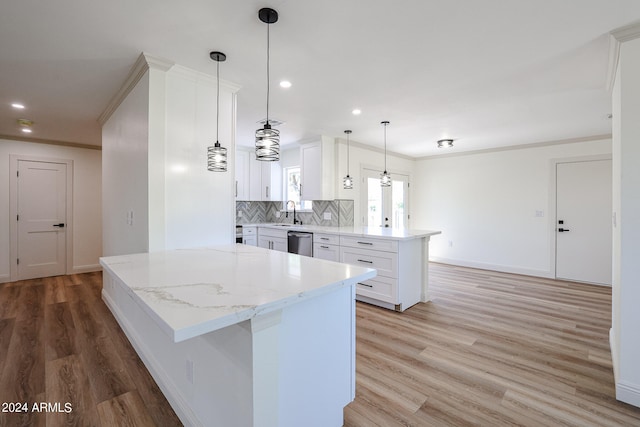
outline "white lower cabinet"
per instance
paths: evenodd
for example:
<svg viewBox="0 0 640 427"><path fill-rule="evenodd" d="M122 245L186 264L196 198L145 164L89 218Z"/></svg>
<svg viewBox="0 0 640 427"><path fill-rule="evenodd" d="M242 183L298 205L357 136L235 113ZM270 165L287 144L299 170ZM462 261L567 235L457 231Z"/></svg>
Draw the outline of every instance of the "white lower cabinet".
<svg viewBox="0 0 640 427"><path fill-rule="evenodd" d="M357 284L356 291L356 299L398 311L403 311L420 301L424 258L423 253L422 239L400 240L351 236L340 236L340 261L349 264L368 267L377 269L378 275L374 278Z"/></svg>
<svg viewBox="0 0 640 427"><path fill-rule="evenodd" d="M258 246L257 235L257 227L251 227L253 226L249 227L243 227L243 230L242 243L247 245Z"/></svg>
<svg viewBox="0 0 640 427"><path fill-rule="evenodd" d="M279 230L263 227L258 227L258 239L257 237L258 246L263 248L287 252L288 248L287 231L285 230Z"/></svg>
<svg viewBox="0 0 640 427"><path fill-rule="evenodd" d="M340 255L339 236L330 234L318 233L314 233L313 240L313 257L338 262L340 261Z"/></svg>

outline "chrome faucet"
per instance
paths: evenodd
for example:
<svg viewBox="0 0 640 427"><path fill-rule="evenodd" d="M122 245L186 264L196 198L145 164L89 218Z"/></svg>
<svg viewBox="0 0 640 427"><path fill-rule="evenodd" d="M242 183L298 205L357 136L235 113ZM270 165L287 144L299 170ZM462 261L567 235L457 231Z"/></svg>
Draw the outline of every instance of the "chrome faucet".
<svg viewBox="0 0 640 427"><path fill-rule="evenodd" d="M287 202L287 209L291 203L293 206L293 225L298 224L302 225L302 221L297 220L296 215L295 201L290 200L288 201ZM287 211L285 216L288 218L288 211Z"/></svg>

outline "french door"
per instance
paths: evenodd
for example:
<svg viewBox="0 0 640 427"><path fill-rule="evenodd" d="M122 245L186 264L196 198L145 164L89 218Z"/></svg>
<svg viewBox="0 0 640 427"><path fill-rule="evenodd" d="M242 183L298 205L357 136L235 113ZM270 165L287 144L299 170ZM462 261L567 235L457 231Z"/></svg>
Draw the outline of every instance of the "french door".
<svg viewBox="0 0 640 427"><path fill-rule="evenodd" d="M362 175L363 179L362 204L364 208L362 221L364 225L371 227L381 227L408 228L408 200L409 176L404 174L391 173L392 184L388 187L381 187L380 182L380 178L381 170L366 168L362 168Z"/></svg>

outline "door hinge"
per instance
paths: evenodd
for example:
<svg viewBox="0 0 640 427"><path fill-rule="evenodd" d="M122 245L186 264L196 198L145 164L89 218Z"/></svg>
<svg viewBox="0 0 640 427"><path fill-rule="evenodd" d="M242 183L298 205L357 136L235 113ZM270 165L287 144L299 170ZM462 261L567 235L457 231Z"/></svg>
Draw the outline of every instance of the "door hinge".
<svg viewBox="0 0 640 427"><path fill-rule="evenodd" d="M19 221L19 215L17 215L17 221Z"/></svg>
<svg viewBox="0 0 640 427"><path fill-rule="evenodd" d="M17 177L19 177L19 171L17 171L16 174Z"/></svg>
<svg viewBox="0 0 640 427"><path fill-rule="evenodd" d="M19 258L17 258L17 263L19 266Z"/></svg>

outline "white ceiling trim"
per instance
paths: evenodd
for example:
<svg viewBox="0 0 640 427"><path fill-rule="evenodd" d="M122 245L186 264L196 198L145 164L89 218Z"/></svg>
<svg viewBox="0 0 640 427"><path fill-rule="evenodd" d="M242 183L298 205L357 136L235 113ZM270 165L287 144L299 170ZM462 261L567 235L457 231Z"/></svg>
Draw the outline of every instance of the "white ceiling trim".
<svg viewBox="0 0 640 427"><path fill-rule="evenodd" d="M108 104L102 114L97 118L101 126L105 124L111 116L137 84L147 71L152 68L162 71L166 71L172 68L175 64L174 62L142 52L138 58L124 83Z"/></svg>
<svg viewBox="0 0 640 427"><path fill-rule="evenodd" d="M67 147L88 149L97 150L102 150L101 146L64 141L46 139L34 138L30 138L10 135L6 135L0 134L0 140L12 140L16 141L34 143L54 145L62 146Z"/></svg>
<svg viewBox="0 0 640 427"><path fill-rule="evenodd" d="M610 32L610 34L614 37L620 42L624 42L639 38L640 38L640 21L624 26Z"/></svg>
<svg viewBox="0 0 640 427"><path fill-rule="evenodd" d="M426 160L435 158L454 157L469 155L491 153L496 152L518 150L565 144L609 140L613 139L611 134L606 134L604 135L595 135L587 137L583 137L566 139L553 141L539 142L534 143L508 146L497 147L486 149L465 151L461 152L451 152L444 154L439 154L419 157L414 160Z"/></svg>

